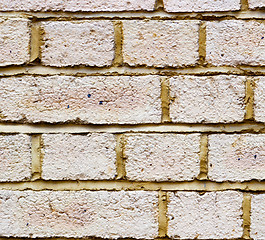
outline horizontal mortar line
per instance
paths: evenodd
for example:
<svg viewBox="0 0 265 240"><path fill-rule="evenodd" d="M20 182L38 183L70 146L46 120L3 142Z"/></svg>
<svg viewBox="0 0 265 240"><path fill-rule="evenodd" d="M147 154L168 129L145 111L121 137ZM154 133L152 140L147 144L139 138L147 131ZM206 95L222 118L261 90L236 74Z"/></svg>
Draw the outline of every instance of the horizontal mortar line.
<svg viewBox="0 0 265 240"><path fill-rule="evenodd" d="M141 67L130 67L126 66L120 67L107 67L103 68L91 67L69 67L61 68L45 66L37 65L39 66L14 66L0 67L0 77L19 75L39 75L43 76L52 75L76 75L83 76L96 75L94 76L103 75L156 75L170 76L175 75L211 75L224 74L247 75L265 75L265 66L263 67L240 66L234 67L225 66L221 67L204 67L200 66L183 68L175 68L171 67L163 68L156 68L140 66Z"/></svg>
<svg viewBox="0 0 265 240"><path fill-rule="evenodd" d="M189 182L188 181L184 182L136 182L123 180L97 181L51 181L37 180L33 182L24 182L4 183L0 183L0 190L20 190L18 191L27 190L31 190L40 191L44 190L73 191L87 190L94 191L98 190L115 191L119 191L123 190L134 191L132 190L139 191L141 190L146 191L156 191L160 190L165 191L222 191L229 190L254 191L265 191L265 181L261 182L254 180L247 182L226 182L220 183L208 181L199 181L197 180Z"/></svg>
<svg viewBox="0 0 265 240"><path fill-rule="evenodd" d="M85 133L96 132L119 133L162 133L228 133L265 133L265 123L252 123L242 123L220 124L166 124L150 124L128 125L120 125L116 124L112 125L96 125L90 124L86 125L78 124L30 124L6 123L0 123L0 133L23 133L27 134L46 133Z"/></svg>
<svg viewBox="0 0 265 240"><path fill-rule="evenodd" d="M90 19L141 19L145 18L166 19L190 19L217 18L224 18L228 17L236 19L265 19L265 12L261 10L251 11L252 10L244 11L224 11L216 12L212 11L198 12L179 12L173 13L167 12L160 10L154 11L135 11L113 12L64 12L60 11L54 12L12 12L0 12L0 17L14 17L35 18L34 21L39 20L73 20L77 19L81 20Z"/></svg>

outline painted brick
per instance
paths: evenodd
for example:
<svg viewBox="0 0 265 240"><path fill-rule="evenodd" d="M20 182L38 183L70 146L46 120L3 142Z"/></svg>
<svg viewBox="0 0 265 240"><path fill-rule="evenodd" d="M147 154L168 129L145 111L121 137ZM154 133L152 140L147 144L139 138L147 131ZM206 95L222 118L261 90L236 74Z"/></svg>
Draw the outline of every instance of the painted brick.
<svg viewBox="0 0 265 240"><path fill-rule="evenodd" d="M263 134L258 135L254 134L238 134L228 135L223 134L219 135L209 135L209 152L208 156L209 160L209 171L208 175L210 179L218 182L223 181L246 181L254 179L263 180L265 179L265 164L263 160L265 156L265 135Z"/></svg>
<svg viewBox="0 0 265 240"><path fill-rule="evenodd" d="M164 7L167 12L196 12L217 11L229 11L240 10L241 4L240 5L240 0L164 0Z"/></svg>
<svg viewBox="0 0 265 240"><path fill-rule="evenodd" d="M55 192L49 191L0 191L0 214L1 218L0 227L0 232L1 236L24 237L29 237L33 238L40 237L73 237L77 238L86 237L90 237L113 238L113 239L130 237L135 238L153 239L157 236L158 230L157 216L158 208L158 198L157 193L144 191L131 191L127 192L121 191L117 192L101 191L79 191L75 192L69 191L59 191Z"/></svg>
<svg viewBox="0 0 265 240"><path fill-rule="evenodd" d="M154 10L155 0L110 0L106 1L102 0L89 0L91 1L83 0L10 0L8 1L4 0L0 0L0 11L67 11L71 12L84 11L98 12L99 11L128 11L145 10L150 11Z"/></svg>
<svg viewBox="0 0 265 240"><path fill-rule="evenodd" d="M198 32L199 28L199 21L158 21L154 20L148 21L141 21L136 20L132 21L123 21L124 44L123 49L124 62L132 66L142 65L160 67L164 67L169 66L173 67L191 65L195 65L198 61L199 57L198 50L199 42L198 40L199 36Z"/></svg>
<svg viewBox="0 0 265 240"><path fill-rule="evenodd" d="M173 122L178 122L199 123L204 122L208 123L231 122L239 122L244 120L245 110L244 98L245 96L245 77L241 76L233 76L221 75L219 76L200 77L196 76L178 76L170 78L170 94L172 98L170 105L170 116Z"/></svg>
<svg viewBox="0 0 265 240"><path fill-rule="evenodd" d="M30 39L30 34L29 23L31 22L26 19L14 18L9 20L0 19L0 53L1 51L0 58L0 66L14 65L18 65L23 64L29 61Z"/></svg>
<svg viewBox="0 0 265 240"><path fill-rule="evenodd" d="M264 219L265 213L265 194L260 194L258 195L252 195L251 204L251 218L250 233L250 237L254 239L255 240L265 239L265 217Z"/></svg>
<svg viewBox="0 0 265 240"><path fill-rule="evenodd" d="M136 135L129 135L126 139L125 155L126 159L126 175L129 180L148 181L168 181L166 180L179 181L192 180L196 178L200 171L200 162L199 158L200 144L200 134L191 134L187 135L183 134L138 134Z"/></svg>
<svg viewBox="0 0 265 240"><path fill-rule="evenodd" d="M264 8L265 6L265 0L248 0L248 4L250 9Z"/></svg>
<svg viewBox="0 0 265 240"><path fill-rule="evenodd" d="M0 166L1 164L0 173L0 182L11 181L19 181L26 180L30 179L31 175L31 141L29 136L22 134L16 135L0 135Z"/></svg>
<svg viewBox="0 0 265 240"><path fill-rule="evenodd" d="M258 77L253 77L254 82L255 81L254 100L254 117L256 121L261 122L265 122L265 77L260 76Z"/></svg>
<svg viewBox="0 0 265 240"><path fill-rule="evenodd" d="M94 123L98 124L109 123L131 124L140 123L159 123L161 119L160 80L158 76L144 76L140 77L118 76L112 76L108 77L100 76L81 77L65 76L50 76L46 77L42 76L37 77L31 76L3 78L0 79L1 88L0 89L0 100L1 120L21 121L28 122L50 122L48 123L76 121L86 123Z"/></svg>
<svg viewBox="0 0 265 240"><path fill-rule="evenodd" d="M217 22L206 22L206 58L207 62L215 66L226 65L232 66L241 65L250 65L254 66L265 65L265 27L264 23L253 21L229 20Z"/></svg>
<svg viewBox="0 0 265 240"><path fill-rule="evenodd" d="M169 193L168 217L169 217L168 229L169 237L172 237L180 239L220 239L241 238L243 233L242 222L242 208L241 210L243 194L242 193L231 191L225 191L221 192L208 192L204 194L201 194L197 192L183 192Z"/></svg>
<svg viewBox="0 0 265 240"><path fill-rule="evenodd" d="M91 180L114 179L116 172L116 154L115 150L116 142L114 135L101 133L103 134L92 133L87 135L54 134L43 134L44 152L42 172L42 177L46 180Z"/></svg>
<svg viewBox="0 0 265 240"><path fill-rule="evenodd" d="M84 21L68 22L64 21L43 23L42 26L44 32L43 37L44 44L42 46L42 63L45 65L60 67L67 66L82 65L102 67L105 66L110 66L114 58L114 27L112 21L96 21L93 20L89 21Z"/></svg>

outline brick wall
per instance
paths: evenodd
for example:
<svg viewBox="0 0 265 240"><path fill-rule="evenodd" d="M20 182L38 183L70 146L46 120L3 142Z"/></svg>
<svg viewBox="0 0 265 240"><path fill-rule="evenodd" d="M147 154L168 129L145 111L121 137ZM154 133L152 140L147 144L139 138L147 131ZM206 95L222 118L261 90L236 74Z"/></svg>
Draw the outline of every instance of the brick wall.
<svg viewBox="0 0 265 240"><path fill-rule="evenodd" d="M265 0L89 0L0 0L0 197L0 239L92 239L232 239L265 239L265 27Z"/></svg>

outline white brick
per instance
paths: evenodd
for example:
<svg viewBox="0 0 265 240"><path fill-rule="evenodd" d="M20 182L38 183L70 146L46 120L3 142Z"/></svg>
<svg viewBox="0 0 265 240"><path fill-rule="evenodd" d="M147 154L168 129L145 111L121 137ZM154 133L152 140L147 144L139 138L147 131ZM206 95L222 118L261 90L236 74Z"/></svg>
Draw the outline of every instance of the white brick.
<svg viewBox="0 0 265 240"><path fill-rule="evenodd" d="M242 193L231 191L224 191L222 192L208 192L202 195L196 192L183 192L169 193L168 217L169 217L168 229L169 237L181 239L220 239L241 238L243 232L241 215L242 217L242 208L241 210L243 194Z"/></svg>
<svg viewBox="0 0 265 240"><path fill-rule="evenodd" d="M47 22L42 25L44 31L43 38L44 43L42 46L42 61L44 65L60 67L65 66L84 65L101 67L106 66L110 66L114 58L114 27L112 21L83 21L69 22L62 21L58 22Z"/></svg>
<svg viewBox="0 0 265 240"><path fill-rule="evenodd" d="M265 153L265 134L256 135L258 134L235 134L229 135L222 134L218 135L209 135L209 152L208 156L209 160L209 171L208 175L210 179L218 182L223 181L246 181L254 179L263 180L265 179L265 165L264 161Z"/></svg>
<svg viewBox="0 0 265 240"><path fill-rule="evenodd" d="M245 108L244 100L245 94L245 77L241 76L231 76L221 75L219 76L202 77L194 76L178 76L170 78L170 94L173 99L170 104L170 116L173 122L178 122L199 123L204 122L208 123L231 122L239 122L244 120Z"/></svg>
<svg viewBox="0 0 265 240"><path fill-rule="evenodd" d="M0 191L0 235L3 237L28 237L32 238L41 237L71 237L75 238L88 237L96 237L117 239L118 238L137 238L152 239L156 237L158 233L158 224L157 220L158 204L158 197L156 192L138 191L121 192L99 191L79 191L75 192L69 191L59 191L55 192L49 191Z"/></svg>
<svg viewBox="0 0 265 240"><path fill-rule="evenodd" d="M253 77L253 80L255 80L254 99L254 117L256 121L261 122L265 122L265 77L259 76L261 77Z"/></svg>
<svg viewBox="0 0 265 240"><path fill-rule="evenodd" d="M126 175L129 180L144 181L165 181L169 180L176 181L183 181L192 180L197 177L200 171L200 162L199 158L200 144L200 134L191 134L187 135L183 134L139 134L137 135L131 135L127 136L125 149L126 163Z"/></svg>
<svg viewBox="0 0 265 240"><path fill-rule="evenodd" d="M229 11L240 10L241 5L240 4L240 0L164 0L164 6L166 11L169 12L197 12L216 11Z"/></svg>
<svg viewBox="0 0 265 240"><path fill-rule="evenodd" d="M0 19L0 53L1 51L0 58L0 66L14 65L18 65L23 64L29 61L30 39L29 21L25 19L14 18L9 20Z"/></svg>
<svg viewBox="0 0 265 240"><path fill-rule="evenodd" d="M29 76L18 77L0 78L0 99L1 119L5 120L31 122L48 122L52 123L59 122L80 121L84 123L94 123L98 124L111 123L127 124L144 123L159 123L161 119L160 80L158 76L144 76L140 77L118 76L103 77L103 76L78 77L68 76L50 76L46 77L42 76L37 77Z"/></svg>
<svg viewBox="0 0 265 240"><path fill-rule="evenodd" d="M260 194L258 195L252 195L251 204L251 218L250 233L250 237L254 239L254 240L258 240L265 239L265 194Z"/></svg>
<svg viewBox="0 0 265 240"><path fill-rule="evenodd" d="M26 180L30 179L31 175L31 141L29 136L21 134L16 135L0 135L0 166L1 164L0 173L0 182L9 181L19 181Z"/></svg>
<svg viewBox="0 0 265 240"><path fill-rule="evenodd" d="M248 0L248 4L250 9L264 8L265 6L265 0Z"/></svg>
<svg viewBox="0 0 265 240"><path fill-rule="evenodd" d="M206 29L206 58L207 62L215 66L227 65L232 66L243 65L247 65L256 66L265 65L265 27L264 23L253 21L229 20L217 22L206 22Z"/></svg>
<svg viewBox="0 0 265 240"><path fill-rule="evenodd" d="M123 24L124 42L123 51L124 61L131 66L144 65L149 66L162 67L169 66L173 67L191 65L195 65L199 59L198 50L199 42L198 40L199 36L198 32L199 28L199 21L158 21L154 20L148 21L143 21L136 20L132 21L124 21Z"/></svg>
<svg viewBox="0 0 265 240"><path fill-rule="evenodd" d="M89 11L93 12L104 11L130 11L145 10L150 11L154 10L155 0L110 0L106 1L102 0L89 0L91 1L83 0L7 0L9 1L4 0L0 0L0 11L68 11L72 12L83 11Z"/></svg>
<svg viewBox="0 0 265 240"><path fill-rule="evenodd" d="M46 180L91 180L114 179L116 172L116 154L115 149L116 143L114 135L101 133L99 134L94 133L86 135L54 134L43 134L44 152L42 172L42 177Z"/></svg>

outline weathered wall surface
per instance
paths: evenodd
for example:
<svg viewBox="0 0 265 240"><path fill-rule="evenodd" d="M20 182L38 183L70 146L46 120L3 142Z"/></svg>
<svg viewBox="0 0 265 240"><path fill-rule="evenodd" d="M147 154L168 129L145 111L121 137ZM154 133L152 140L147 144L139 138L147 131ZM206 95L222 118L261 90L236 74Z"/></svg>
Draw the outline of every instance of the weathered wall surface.
<svg viewBox="0 0 265 240"><path fill-rule="evenodd" d="M26 0L0 0L0 236L1 240L38 238L47 239L129 239L265 239L265 23L265 0Z"/></svg>

